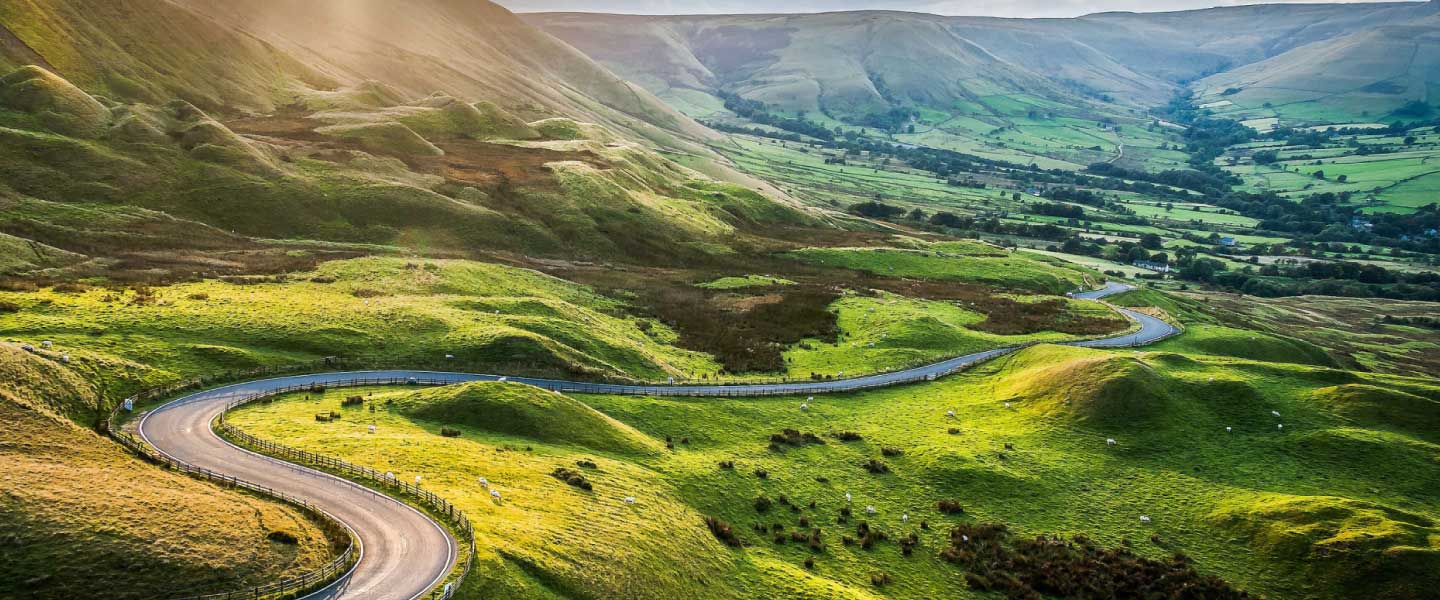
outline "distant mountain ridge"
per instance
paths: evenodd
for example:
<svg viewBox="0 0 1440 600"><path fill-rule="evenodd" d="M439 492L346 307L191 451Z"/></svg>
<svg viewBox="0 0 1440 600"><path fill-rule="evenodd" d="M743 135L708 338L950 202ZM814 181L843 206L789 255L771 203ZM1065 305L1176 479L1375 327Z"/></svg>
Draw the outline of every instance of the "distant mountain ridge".
<svg viewBox="0 0 1440 600"><path fill-rule="evenodd" d="M1071 19L1017 19L943 16L895 12L860 12L801 15L633 16L570 13L526 14L522 18L568 42L621 74L663 96L676 89L733 92L790 110L856 112L909 103L945 107L975 95L1020 92L1071 101L1077 94L1133 105L1160 104L1183 85L1243 66L1267 63L1265 70L1292 70L1304 78L1306 55L1317 46L1346 38L1359 45L1381 43L1379 32L1384 27L1434 28L1440 3L1403 3L1262 5L1169 13L1102 13ZM1195 86L1206 91L1230 79L1218 76ZM1428 84L1409 82L1410 99ZM875 83L875 75L884 77L884 89Z"/></svg>

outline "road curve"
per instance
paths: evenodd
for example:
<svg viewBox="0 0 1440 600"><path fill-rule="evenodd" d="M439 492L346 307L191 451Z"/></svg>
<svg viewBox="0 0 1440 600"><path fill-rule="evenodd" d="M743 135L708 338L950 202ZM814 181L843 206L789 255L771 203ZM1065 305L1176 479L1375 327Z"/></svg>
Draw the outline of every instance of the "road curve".
<svg viewBox="0 0 1440 600"><path fill-rule="evenodd" d="M175 459L277 490L306 500L350 527L359 539L360 557L348 577L308 597L313 599L378 600L409 600L428 593L448 574L457 557L456 544L447 531L412 507L352 482L337 477L244 450L226 442L212 431L210 423L232 399L276 388L273 380L238 384L194 394L165 405L147 414L138 424L139 435L157 449Z"/></svg>
<svg viewBox="0 0 1440 600"><path fill-rule="evenodd" d="M452 383L507 380L561 392L644 395L735 396L845 392L934 379L975 363L1017 351L1018 346L984 351L902 371L829 381L764 384L647 386L596 383L464 373L400 370L310 374L241 383L192 394L152 410L137 425L142 438L172 458L275 489L307 500L351 527L361 540L362 556L348 578L310 598L357 600L410 600L426 593L448 573L456 560L456 544L444 529L414 509L370 489L324 473L256 454L229 444L211 430L210 423L232 399L289 386L334 383L357 378L413 378ZM1156 318L1125 309L1117 309L1141 325L1137 331L1113 338L1067 343L1075 346L1105 348L1146 344L1176 334L1178 329ZM1113 282L1100 290L1075 294L1076 298L1097 299L1134 288Z"/></svg>

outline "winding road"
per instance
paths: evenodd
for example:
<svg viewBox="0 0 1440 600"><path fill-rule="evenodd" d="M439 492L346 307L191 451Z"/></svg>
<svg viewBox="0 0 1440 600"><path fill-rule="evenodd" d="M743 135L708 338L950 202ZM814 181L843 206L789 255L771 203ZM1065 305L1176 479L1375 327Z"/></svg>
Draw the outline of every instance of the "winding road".
<svg viewBox="0 0 1440 600"><path fill-rule="evenodd" d="M766 384L648 386L608 384L463 373L398 370L301 375L234 384L189 395L156 408L141 418L136 428L144 440L171 458L261 485L305 499L350 527L360 540L361 556L348 576L308 598L356 600L411 600L426 595L449 573L457 558L457 545L446 530L416 510L379 492L322 472L258 454L233 445L218 436L209 426L231 400L288 386L331 383L358 378L413 378L456 383L462 382L508 380L559 392L645 395L742 396L844 392L934 379L973 364L1017 351L1019 346L980 352L906 370L831 381ZM1178 329L1159 319L1125 309L1116 308L1140 325L1139 330L1112 338L1067 343L1076 346L1106 348L1146 344L1178 333ZM1134 288L1113 282L1102 289L1073 295L1077 298L1098 299Z"/></svg>

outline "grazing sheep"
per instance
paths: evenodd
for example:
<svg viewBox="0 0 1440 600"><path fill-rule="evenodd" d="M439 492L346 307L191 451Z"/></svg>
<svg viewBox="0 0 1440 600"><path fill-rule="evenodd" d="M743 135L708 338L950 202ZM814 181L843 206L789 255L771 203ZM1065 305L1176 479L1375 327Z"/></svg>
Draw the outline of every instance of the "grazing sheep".
<svg viewBox="0 0 1440 600"><path fill-rule="evenodd" d="M20 346L23 351L28 352L35 352L36 348L32 345L27 343Z"/></svg>
<svg viewBox="0 0 1440 600"><path fill-rule="evenodd" d="M376 426L374 425L369 425L368 428L369 433L373 434L376 433Z"/></svg>
<svg viewBox="0 0 1440 600"><path fill-rule="evenodd" d="M962 537L962 542L968 543L970 540L968 536L969 535L962 534L961 539Z"/></svg>
<svg viewBox="0 0 1440 600"><path fill-rule="evenodd" d="M636 502L636 498L632 496L628 496L623 498L624 504L630 505L634 505Z"/></svg>
<svg viewBox="0 0 1440 600"><path fill-rule="evenodd" d="M1284 426L1283 424L1277 424L1277 429L1279 430L1283 430Z"/></svg>
<svg viewBox="0 0 1440 600"><path fill-rule="evenodd" d="M386 472L385 475L386 478L391 480L395 479L395 476L393 472Z"/></svg>
<svg viewBox="0 0 1440 600"><path fill-rule="evenodd" d="M814 401L815 397L813 396L808 396L806 400L808 402Z"/></svg>
<svg viewBox="0 0 1440 600"><path fill-rule="evenodd" d="M415 478L415 484L418 485L422 482L422 476L418 475Z"/></svg>
<svg viewBox="0 0 1440 600"><path fill-rule="evenodd" d="M1281 414L1277 411L1272 411L1272 415L1277 418L1281 418Z"/></svg>
<svg viewBox="0 0 1440 600"><path fill-rule="evenodd" d="M66 363L67 364L71 362L71 358L69 354L67 353L62 355L61 359L62 363Z"/></svg>
<svg viewBox="0 0 1440 600"><path fill-rule="evenodd" d="M1004 406L1006 409L1010 409L1011 407L1011 403L1007 401L1008 402L1004 402Z"/></svg>
<svg viewBox="0 0 1440 600"><path fill-rule="evenodd" d="M1228 426L1224 429L1228 432L1226 433L1231 433L1233 432L1233 428L1229 426Z"/></svg>
<svg viewBox="0 0 1440 600"><path fill-rule="evenodd" d="M902 514L901 518L902 522L908 522L908 513L902 513Z"/></svg>
<svg viewBox="0 0 1440 600"><path fill-rule="evenodd" d="M1106 442L1108 447L1109 446L1116 446L1118 442L1115 439L1111 438L1107 438Z"/></svg>
<svg viewBox="0 0 1440 600"><path fill-rule="evenodd" d="M1143 515L1139 517L1141 522L1146 524L1151 523L1151 518Z"/></svg>
<svg viewBox="0 0 1440 600"><path fill-rule="evenodd" d="M873 515L877 513L878 512L873 505L868 505L865 510L867 514Z"/></svg>
<svg viewBox="0 0 1440 600"><path fill-rule="evenodd" d="M807 403L802 403L800 406L800 410L805 411L809 409L809 404Z"/></svg>
<svg viewBox="0 0 1440 600"><path fill-rule="evenodd" d="M508 382L508 377L502 376L503 377L499 377L497 381L503 383Z"/></svg>
<svg viewBox="0 0 1440 600"><path fill-rule="evenodd" d="M499 501L501 500L501 493L497 490L491 490L490 493L491 496L494 500Z"/></svg>
<svg viewBox="0 0 1440 600"><path fill-rule="evenodd" d="M947 410L946 412L946 416L952 418L956 416L956 414L954 410Z"/></svg>
<svg viewBox="0 0 1440 600"><path fill-rule="evenodd" d="M53 345L52 341L46 340L41 342L41 347L47 349L51 349Z"/></svg>
<svg viewBox="0 0 1440 600"><path fill-rule="evenodd" d="M847 504L851 502L852 501L852 497L850 493L846 492L844 497Z"/></svg>
<svg viewBox="0 0 1440 600"><path fill-rule="evenodd" d="M445 357L446 360L452 360L456 357L452 354L446 354Z"/></svg>

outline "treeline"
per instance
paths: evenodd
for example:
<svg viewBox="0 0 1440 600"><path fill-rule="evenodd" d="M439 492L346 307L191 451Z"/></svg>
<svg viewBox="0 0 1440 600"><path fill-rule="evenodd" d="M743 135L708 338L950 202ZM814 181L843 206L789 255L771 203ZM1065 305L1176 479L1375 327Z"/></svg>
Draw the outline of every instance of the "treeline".
<svg viewBox="0 0 1440 600"><path fill-rule="evenodd" d="M745 98L733 93L719 92L725 108L742 117L754 122L802 135L827 141L833 141L836 133L818 123L805 119L802 114L798 119L772 114L765 103Z"/></svg>
<svg viewBox="0 0 1440 600"><path fill-rule="evenodd" d="M1137 169L1130 169L1102 162L1092 164L1087 167L1086 172L1096 175L1121 179L1146 182L1192 190L1211 197L1225 195L1233 186L1242 183L1239 177L1225 171L1170 170L1154 173Z"/></svg>
<svg viewBox="0 0 1440 600"><path fill-rule="evenodd" d="M1440 210L1434 203L1418 208L1412 213L1364 213L1350 203L1350 192L1312 194L1297 202L1271 192L1259 193L1232 193L1216 201L1216 205L1259 220L1257 229L1295 235L1301 241L1357 243L1399 248L1415 252L1440 253Z"/></svg>

